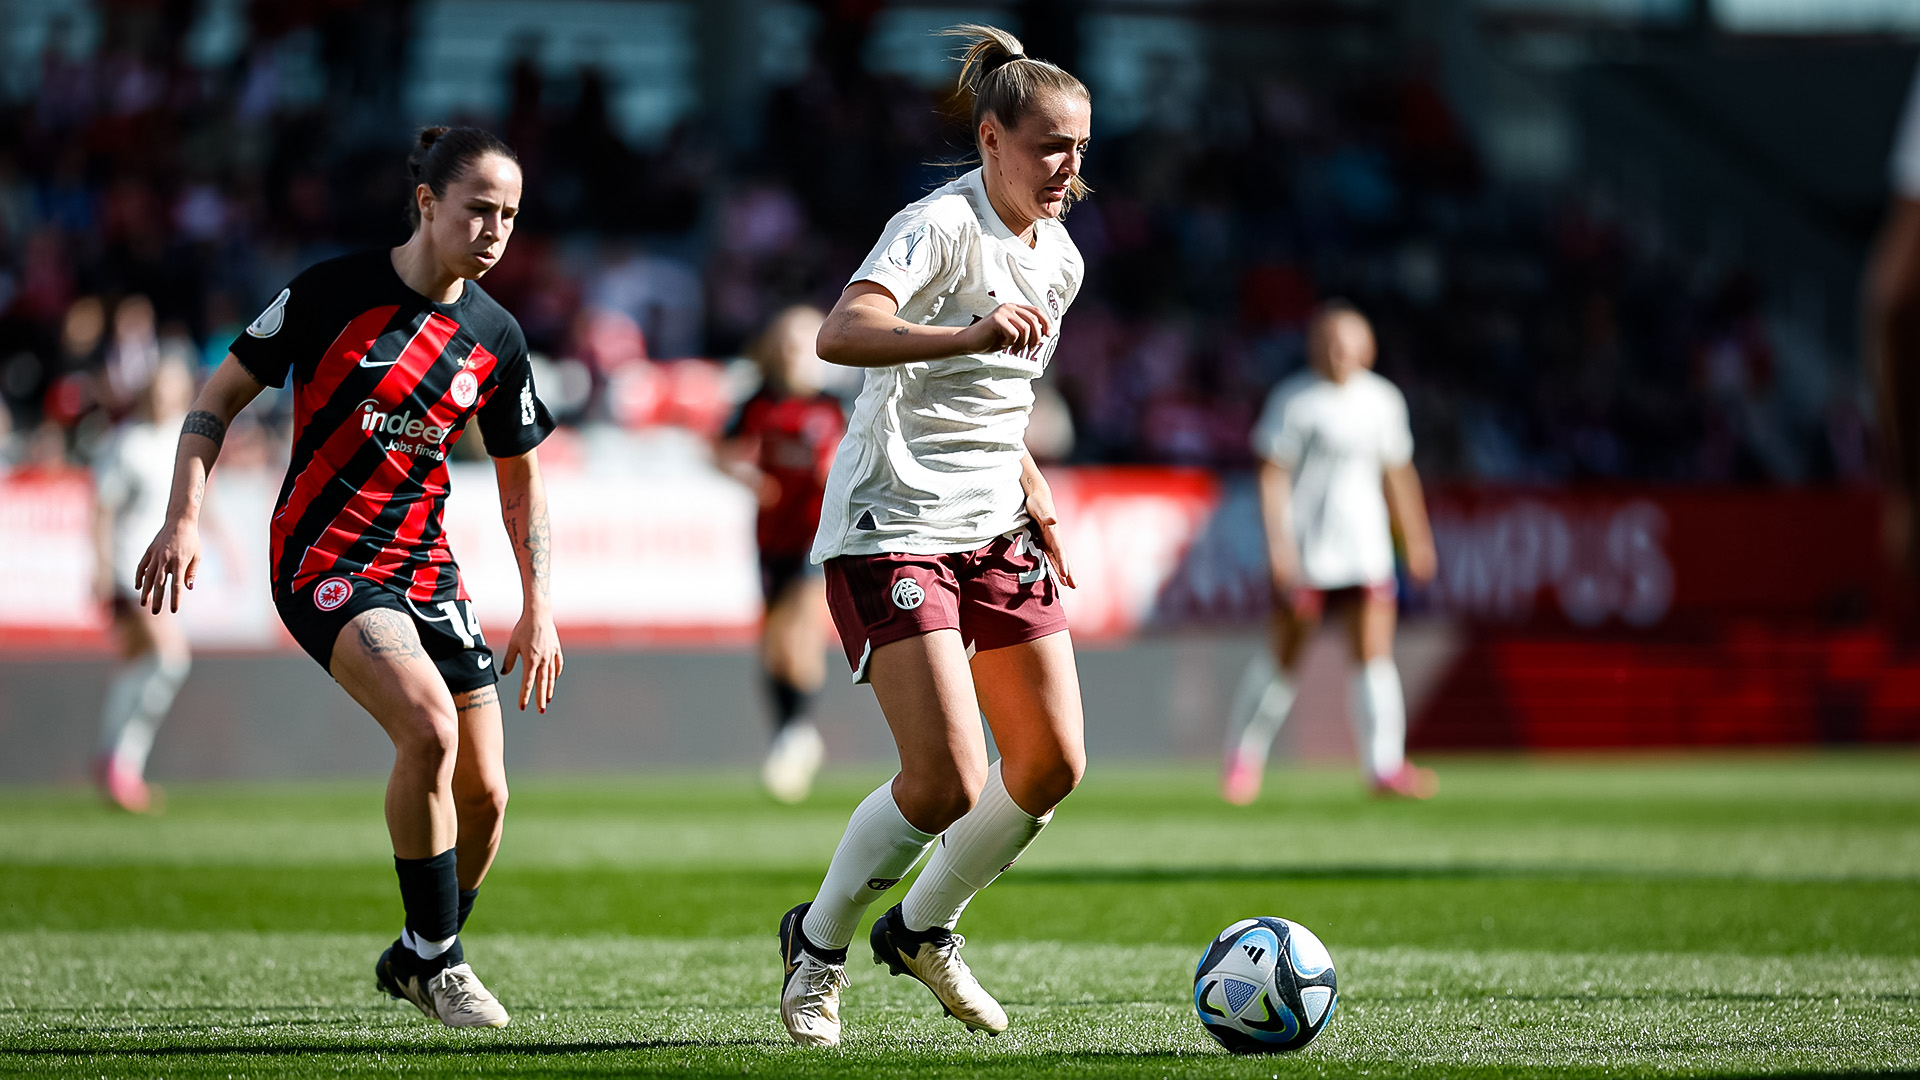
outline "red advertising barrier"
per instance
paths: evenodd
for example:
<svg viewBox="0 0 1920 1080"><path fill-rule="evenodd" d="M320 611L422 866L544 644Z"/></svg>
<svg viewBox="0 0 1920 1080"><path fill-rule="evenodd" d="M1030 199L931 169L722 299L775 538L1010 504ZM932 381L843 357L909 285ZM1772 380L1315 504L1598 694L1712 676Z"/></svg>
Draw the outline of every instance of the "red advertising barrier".
<svg viewBox="0 0 1920 1080"><path fill-rule="evenodd" d="M1878 498L1866 491L1710 490L1552 493L1484 490L1447 490L1434 499L1433 514L1443 573L1426 598L1434 609L1465 617L1477 626L1470 644L1415 724L1411 742L1424 748L1601 748L1915 741L1920 738L1920 654L1895 647L1888 616L1900 594L1881 557Z"/></svg>
<svg viewBox="0 0 1920 1080"><path fill-rule="evenodd" d="M1433 497L1431 511L1442 570L1430 598L1435 607L1493 625L1524 623L1593 629L1612 625L1646 629L1748 614L1820 619L1865 613L1888 585L1879 544L1879 503L1874 493L1855 490L1686 490L1549 492L1452 488Z"/></svg>
<svg viewBox="0 0 1920 1080"><path fill-rule="evenodd" d="M1413 745L1428 748L1671 746L1920 740L1920 656L1894 642L1890 614L1902 592L1882 569L1877 496L1867 491L1661 488L1563 491L1453 487L1430 497L1441 572L1431 587L1405 593L1409 615L1436 617L1456 628L1462 649L1411 726ZM647 646L749 641L758 615L749 496L691 456L673 468L624 469L555 464L552 473L556 621L577 641ZM1076 638L1087 641L1225 625L1255 627L1268 609L1264 540L1252 478L1162 467L1049 470L1078 587L1064 598ZM90 596L89 481L81 474L0 479L0 560L13 569L12 603L0 606L0 648L107 647L102 607ZM264 526L277 477L225 469L208 499L218 518L186 629L203 645L232 648L290 648L266 599ZM461 465L447 521L484 622L504 631L517 612L516 570L499 530L490 469Z"/></svg>

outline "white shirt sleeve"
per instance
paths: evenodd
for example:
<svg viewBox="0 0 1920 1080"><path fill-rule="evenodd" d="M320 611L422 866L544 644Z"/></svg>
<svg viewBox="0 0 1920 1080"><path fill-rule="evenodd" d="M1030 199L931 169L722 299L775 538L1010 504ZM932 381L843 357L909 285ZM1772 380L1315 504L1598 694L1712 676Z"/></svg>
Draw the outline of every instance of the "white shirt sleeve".
<svg viewBox="0 0 1920 1080"><path fill-rule="evenodd" d="M898 307L905 308L912 298L930 285L948 282L958 261L953 255L954 240L931 220L923 204L915 204L902 211L891 220L879 241L850 280L849 284L866 281L880 285L892 294Z"/></svg>
<svg viewBox="0 0 1920 1080"><path fill-rule="evenodd" d="M1890 166L1892 187L1895 194L1904 198L1920 200L1920 72L1916 72L1916 76L1909 93L1901 122L1896 134Z"/></svg>
<svg viewBox="0 0 1920 1080"><path fill-rule="evenodd" d="M1413 454L1413 437L1411 432L1408 411L1403 394L1392 384L1382 380L1383 400L1380 453L1383 467L1395 468L1410 462Z"/></svg>
<svg viewBox="0 0 1920 1080"><path fill-rule="evenodd" d="M1275 388L1270 394L1252 436L1252 447L1257 456L1289 470L1297 470L1304 447L1304 435L1297 421L1288 423L1289 405L1298 397L1288 381Z"/></svg>

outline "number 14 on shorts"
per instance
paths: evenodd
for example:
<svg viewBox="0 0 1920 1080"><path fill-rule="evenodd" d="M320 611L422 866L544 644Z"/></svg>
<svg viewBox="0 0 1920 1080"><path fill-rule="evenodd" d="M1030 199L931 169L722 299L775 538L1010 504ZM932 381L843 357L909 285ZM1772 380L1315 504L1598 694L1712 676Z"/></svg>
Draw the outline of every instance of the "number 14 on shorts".
<svg viewBox="0 0 1920 1080"><path fill-rule="evenodd" d="M483 640L480 623L471 601L460 601L451 600L439 602L438 606L445 615L448 623L465 649L472 649ZM466 610L463 616L462 607Z"/></svg>

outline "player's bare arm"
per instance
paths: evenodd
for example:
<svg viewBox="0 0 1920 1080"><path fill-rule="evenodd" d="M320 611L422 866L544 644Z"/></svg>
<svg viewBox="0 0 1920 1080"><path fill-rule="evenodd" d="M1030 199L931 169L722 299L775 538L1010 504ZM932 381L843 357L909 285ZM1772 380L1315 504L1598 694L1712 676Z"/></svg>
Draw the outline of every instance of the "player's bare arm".
<svg viewBox="0 0 1920 1080"><path fill-rule="evenodd" d="M1916 439L1920 439L1920 200L1897 198L1882 229L1866 275L1863 339L1876 387L1879 413L1878 438L1885 497L1883 515L1888 553L1896 564L1920 568L1920 550L1911 521L1916 490L1920 485L1920 454L1916 454Z"/></svg>
<svg viewBox="0 0 1920 1080"><path fill-rule="evenodd" d="M859 367L877 367L1004 350L1025 351L1038 345L1053 331L1050 319L1035 305L1003 303L971 325L963 327L921 325L898 318L898 301L886 288L868 280L848 285L821 328L815 345L819 356L830 363Z"/></svg>
<svg viewBox="0 0 1920 1080"><path fill-rule="evenodd" d="M134 581L142 605L157 614L165 601L173 612L179 611L182 586L191 590L197 572L200 552L199 517L208 478L219 453L228 425L264 388L230 353L202 388L182 426L165 525L141 558ZM166 597L169 579L172 583L171 598Z"/></svg>
<svg viewBox="0 0 1920 1080"><path fill-rule="evenodd" d="M1291 475L1288 469L1271 461L1262 462L1259 473L1259 497L1266 541L1270 575L1276 588L1284 590L1293 586L1299 580L1299 553L1292 531L1290 507L1291 495Z"/></svg>
<svg viewBox="0 0 1920 1080"><path fill-rule="evenodd" d="M1391 525L1403 538L1406 548L1408 576L1416 583L1424 585L1433 579L1437 571L1437 558L1420 479L1414 466L1410 462L1387 468L1383 474L1383 487Z"/></svg>
<svg viewBox="0 0 1920 1080"><path fill-rule="evenodd" d="M534 451L522 455L495 459L503 522L519 565L523 588L523 611L507 645L500 670L503 674L512 673L517 659L525 658L518 705L523 712L531 701L544 714L565 663L551 613L551 538L546 495Z"/></svg>
<svg viewBox="0 0 1920 1080"><path fill-rule="evenodd" d="M1060 536L1058 519L1050 488L1030 453L1023 453L1021 483L1026 496L1025 508L1036 530L1042 550L1051 562L1061 583L1070 588L1077 587Z"/></svg>

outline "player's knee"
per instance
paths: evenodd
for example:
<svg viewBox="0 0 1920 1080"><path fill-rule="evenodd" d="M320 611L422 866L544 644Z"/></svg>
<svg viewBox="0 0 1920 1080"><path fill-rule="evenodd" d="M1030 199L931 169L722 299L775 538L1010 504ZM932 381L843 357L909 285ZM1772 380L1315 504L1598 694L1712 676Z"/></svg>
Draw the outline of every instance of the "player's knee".
<svg viewBox="0 0 1920 1080"><path fill-rule="evenodd" d="M979 781L970 782L964 777L955 775L933 778L925 778L905 786L898 796L903 814L915 827L927 832L941 832L971 810L978 798L981 785Z"/></svg>
<svg viewBox="0 0 1920 1080"><path fill-rule="evenodd" d="M457 715L449 703L436 703L417 703L411 709L406 723L400 726L395 738L396 748L402 755L423 766L429 766L437 770L450 765L457 753L459 736Z"/></svg>
<svg viewBox="0 0 1920 1080"><path fill-rule="evenodd" d="M496 821L504 818L509 798L509 792L505 778L501 776L491 779L474 790L457 793L459 808L463 815L470 818L484 818Z"/></svg>
<svg viewBox="0 0 1920 1080"><path fill-rule="evenodd" d="M1079 784L1085 772L1085 757L1083 752L1072 752L1059 755L1040 762L1029 763L1017 770L1009 769L1003 776L1008 792L1021 807L1031 813L1043 814L1065 799Z"/></svg>

